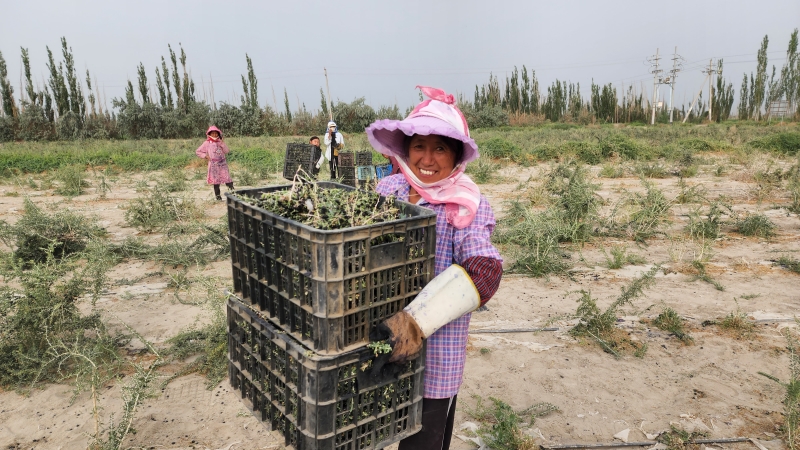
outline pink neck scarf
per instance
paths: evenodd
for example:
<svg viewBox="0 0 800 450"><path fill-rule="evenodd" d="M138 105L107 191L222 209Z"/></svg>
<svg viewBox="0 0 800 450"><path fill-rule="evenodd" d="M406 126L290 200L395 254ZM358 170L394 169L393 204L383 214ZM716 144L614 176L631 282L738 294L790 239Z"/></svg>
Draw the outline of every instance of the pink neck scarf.
<svg viewBox="0 0 800 450"><path fill-rule="evenodd" d="M396 157L397 161L403 174L408 182L422 198L432 204L446 204L446 221L458 229L467 228L475 218L481 200L479 188L464 172L463 164L458 165L448 177L434 183L424 183L420 181L409 167L406 159L402 157Z"/></svg>

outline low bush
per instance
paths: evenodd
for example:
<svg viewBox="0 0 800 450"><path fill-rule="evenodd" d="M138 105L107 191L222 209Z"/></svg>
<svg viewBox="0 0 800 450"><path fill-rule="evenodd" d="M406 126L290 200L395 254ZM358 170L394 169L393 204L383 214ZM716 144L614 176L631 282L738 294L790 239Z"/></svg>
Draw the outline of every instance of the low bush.
<svg viewBox="0 0 800 450"><path fill-rule="evenodd" d="M30 262L43 263L49 254L58 259L83 251L90 239L104 235L106 231L94 221L84 216L62 208L50 215L33 203L30 199L26 198L22 215L17 222L11 225L4 221L0 221L0 241L11 248L16 259L26 263Z"/></svg>
<svg viewBox="0 0 800 450"><path fill-rule="evenodd" d="M481 156L485 156L491 158L511 158L521 153L521 149L515 144L499 137L493 137L485 141L478 143L481 154Z"/></svg>
<svg viewBox="0 0 800 450"><path fill-rule="evenodd" d="M227 374L228 359L227 352L227 320L225 310L226 296L220 295L219 289L215 287L212 280L206 280L207 293L204 305L210 316L210 323L203 326L193 326L183 330L177 335L168 340L170 346L166 354L177 360L183 361L192 356L198 356L188 366L181 370L180 375L195 372L203 374L207 379L206 385L209 390L214 388Z"/></svg>
<svg viewBox="0 0 800 450"><path fill-rule="evenodd" d="M94 313L83 315L78 308L78 302L84 295L91 295L94 300L99 296L105 282L105 273L108 267L107 260L101 254L80 265L74 257L58 258L54 253L55 246L51 244L45 251L44 260L27 264L7 258L0 265L0 275L5 283L0 289L0 386L7 387L11 386L18 387L42 381L52 381L69 376L78 356L59 357L60 352L52 353L56 348L91 348L95 352L93 356L97 364L117 359L118 342L108 334L98 314Z"/></svg>
<svg viewBox="0 0 800 450"><path fill-rule="evenodd" d="M766 136L753 140L748 143L751 147L758 149L792 155L797 154L798 150L800 150L800 132L784 132Z"/></svg>
<svg viewBox="0 0 800 450"><path fill-rule="evenodd" d="M658 328L673 334L685 344L689 345L693 343L693 339L685 330L684 320L678 315L676 311L671 308L667 307L654 319L653 324Z"/></svg>
<svg viewBox="0 0 800 450"><path fill-rule="evenodd" d="M478 161L468 165L466 171L475 182L479 184L484 184L490 182L499 168L499 165L488 160L480 159Z"/></svg>
<svg viewBox="0 0 800 450"><path fill-rule="evenodd" d="M129 225L146 232L151 232L157 230L174 221L189 221L201 217L204 212L197 206L192 198L186 195L178 195L168 192L160 184L155 187L145 189L143 195L132 200L128 203L125 215L125 220Z"/></svg>
<svg viewBox="0 0 800 450"><path fill-rule="evenodd" d="M617 357L621 356L620 351L627 349L631 349L640 354L645 344L636 343L630 340L625 333L616 327L618 309L627 306L632 306L634 300L641 296L647 288L651 287L655 282L655 274L661 270L660 266L655 266L648 271L632 281L629 285L623 287L620 295L605 311L601 311L596 302L592 297L590 292L583 290L579 291L581 296L578 300L579 305L574 316L579 319L579 323L569 331L571 335L590 339L596 342L607 352Z"/></svg>
<svg viewBox="0 0 800 450"><path fill-rule="evenodd" d="M626 265L635 265L642 264L646 262L644 258L638 255L628 252L626 248L622 246L613 246L610 250L610 256L603 248L602 251L606 261L606 267L610 269L619 269Z"/></svg>
<svg viewBox="0 0 800 450"><path fill-rule="evenodd" d="M746 236L754 236L764 238L770 238L775 235L776 225L766 216L757 212L756 214L747 214L743 217L737 218L734 223L735 230L739 233Z"/></svg>
<svg viewBox="0 0 800 450"><path fill-rule="evenodd" d="M58 181L56 189L56 193L67 197L73 197L78 196L84 193L84 188L90 186L89 182L84 178L85 174L84 167L79 165L68 165L60 168L54 173L53 178Z"/></svg>
<svg viewBox="0 0 800 450"><path fill-rule="evenodd" d="M511 406L499 399L490 397L491 405L485 406L481 397L475 395L476 407L467 411L470 416L483 424L476 433L485 441L489 448L501 450L533 450L537 447L532 438L523 433L519 426L523 422L525 417L528 416L527 424L532 427L537 418L559 410L556 406L548 403L538 403L520 412L514 411Z"/></svg>

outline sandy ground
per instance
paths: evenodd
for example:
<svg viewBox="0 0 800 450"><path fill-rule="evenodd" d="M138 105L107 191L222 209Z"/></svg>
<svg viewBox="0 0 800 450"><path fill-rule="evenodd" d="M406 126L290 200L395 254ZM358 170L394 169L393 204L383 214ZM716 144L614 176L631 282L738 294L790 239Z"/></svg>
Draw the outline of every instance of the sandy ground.
<svg viewBox="0 0 800 450"><path fill-rule="evenodd" d="M478 396L499 398L519 411L539 402L550 402L561 410L521 427L538 442L552 444L613 442L615 434L628 428L630 441L640 441L673 425L707 432L710 438L754 437L771 449L782 447L774 437L781 419L782 387L757 373L765 372L786 380L790 371L781 328L797 326L791 319L800 309L799 277L771 263L784 253L797 258L800 250L800 218L774 206L788 202L777 189L759 203L751 173L768 162L755 160L748 166L731 166L723 178L712 175L713 164L702 167L700 176L688 179L688 184L703 184L710 198L728 195L738 211L764 211L778 226L778 236L769 240L746 238L730 231L714 243L708 273L724 286L724 292L694 278L685 268L698 248L693 243L657 236L644 247L622 239L599 239L573 252L571 276L539 279L507 274L487 311L473 314L471 330L551 326L559 330L535 333L472 333L464 383L460 392L456 428L472 420L468 413ZM141 403L125 446L136 448L179 449L244 449L281 448L284 441L252 418L226 380L212 390L206 390L204 377L189 375L175 379ZM0 392L0 447L11 449L84 449L96 427L88 392L73 398L71 385L47 385L25 396L13 391ZM112 280L129 279L135 282L112 283L99 303L112 324L122 320L157 345L199 320L208 320L202 308L177 302L160 267L152 262L136 262L115 268ZM644 357L615 358L592 343L578 341L568 334L580 289L589 290L603 308L612 301L623 286L657 262L671 269L659 274L656 285L620 315L619 326L649 348ZM123 208L128 200L136 197L135 182L158 174L120 175L104 199L89 187L87 194L69 200L55 195L52 190L35 191L12 184L0 185L0 219L14 223L22 210L22 192L38 204L51 204L96 216L115 242L138 233L125 225ZM504 201L521 195L519 183L548 169L543 165L531 168L503 167L499 182L481 186L498 215L502 214ZM668 305L687 319L695 344L690 346L647 323ZM755 333L745 338L735 338L701 322L723 317L739 308L758 323ZM601 249L621 245L646 258L647 264L607 270ZM100 416L104 424L120 415L122 378L103 387ZM601 196L610 204L640 186L637 178L599 179ZM211 221L226 213L223 202L213 202L210 189L200 180L194 180L191 191ZM199 270L190 270L190 276L219 277L221 286L230 286L229 261L219 261ZM695 204L674 206L670 234L678 236ZM677 177L654 180L671 199L679 192ZM133 359L142 353L141 342L132 341L127 350ZM455 437L451 448L466 449L476 447Z"/></svg>

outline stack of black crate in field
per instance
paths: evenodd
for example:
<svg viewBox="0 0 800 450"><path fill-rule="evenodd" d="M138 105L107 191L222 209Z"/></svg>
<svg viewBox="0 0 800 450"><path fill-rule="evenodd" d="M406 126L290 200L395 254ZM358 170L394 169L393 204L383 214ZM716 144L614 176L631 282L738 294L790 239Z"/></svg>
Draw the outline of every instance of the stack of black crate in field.
<svg viewBox="0 0 800 450"><path fill-rule="evenodd" d="M228 323L229 374L232 386L240 392L245 403L258 418L285 436L285 444L298 450L315 449L378 449L420 431L425 354L402 366L389 364L379 373L372 372L373 351L366 346L371 328L406 307L433 276L436 216L431 210L400 202L400 220L341 230L318 230L241 201L241 195L258 198L262 193L290 188L285 186L243 190L227 196L234 293L227 305ZM353 189L335 183L319 182L321 189Z"/></svg>
<svg viewBox="0 0 800 450"><path fill-rule="evenodd" d="M372 151L347 152L340 152L339 157L339 172L344 184L355 187L364 187L370 182L376 179L375 167L372 161Z"/></svg>

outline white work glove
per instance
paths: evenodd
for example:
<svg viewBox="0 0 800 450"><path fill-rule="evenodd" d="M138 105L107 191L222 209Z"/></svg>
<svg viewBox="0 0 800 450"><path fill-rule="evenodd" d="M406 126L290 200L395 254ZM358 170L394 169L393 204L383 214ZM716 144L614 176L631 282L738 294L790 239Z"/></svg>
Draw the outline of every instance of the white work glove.
<svg viewBox="0 0 800 450"><path fill-rule="evenodd" d="M387 362L403 362L416 358L422 349L422 340L428 337L445 325L469 312L473 311L480 306L480 296L472 280L464 268L454 264L430 281L426 286L408 306L373 329L370 334L370 341L385 340L393 348Z"/></svg>

